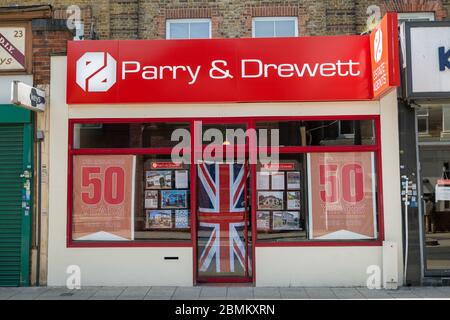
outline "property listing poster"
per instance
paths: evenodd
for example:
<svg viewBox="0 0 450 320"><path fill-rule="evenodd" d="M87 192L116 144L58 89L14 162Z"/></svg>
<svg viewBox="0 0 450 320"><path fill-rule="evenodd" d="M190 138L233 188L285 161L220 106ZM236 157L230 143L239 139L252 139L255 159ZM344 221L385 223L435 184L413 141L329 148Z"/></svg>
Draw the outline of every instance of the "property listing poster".
<svg viewBox="0 0 450 320"><path fill-rule="evenodd" d="M134 208L134 188L135 156L131 155L76 155L73 162L73 240L110 241L133 240L134 236L133 214Z"/></svg>
<svg viewBox="0 0 450 320"><path fill-rule="evenodd" d="M310 239L333 239L337 240L356 239L371 239L376 238L376 180L374 165L374 154L370 152L340 152L336 153L308 153L309 213L309 226L310 230L309 235Z"/></svg>

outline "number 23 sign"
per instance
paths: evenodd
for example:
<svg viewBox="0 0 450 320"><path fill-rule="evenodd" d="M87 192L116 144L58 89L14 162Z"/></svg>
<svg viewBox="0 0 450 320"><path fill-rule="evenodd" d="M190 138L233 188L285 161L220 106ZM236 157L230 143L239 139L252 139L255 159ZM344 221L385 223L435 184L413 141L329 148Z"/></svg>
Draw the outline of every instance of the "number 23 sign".
<svg viewBox="0 0 450 320"><path fill-rule="evenodd" d="M73 240L133 240L133 235L133 178L135 157L131 155L80 155L74 157L73 184Z"/></svg>
<svg viewBox="0 0 450 320"><path fill-rule="evenodd" d="M310 218L309 222L311 239L334 239L338 240L353 239L371 239L376 238L375 228L376 222L376 202L374 160L373 153L367 152L343 152L341 153L314 153L308 154L309 191L309 200Z"/></svg>

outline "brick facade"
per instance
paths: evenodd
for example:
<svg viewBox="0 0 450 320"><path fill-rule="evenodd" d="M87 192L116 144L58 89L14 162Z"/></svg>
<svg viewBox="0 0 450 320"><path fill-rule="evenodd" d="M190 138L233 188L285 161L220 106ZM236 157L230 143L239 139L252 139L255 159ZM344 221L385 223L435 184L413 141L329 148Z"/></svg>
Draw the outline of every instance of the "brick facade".
<svg viewBox="0 0 450 320"><path fill-rule="evenodd" d="M299 36L316 35L352 34L364 32L368 15L366 12L368 7L375 4L379 6L383 15L386 11L409 12L423 11L434 12L437 20L447 19L447 13L450 8L450 0L325 0L321 1L311 0L258 1L254 0L175 0L171 1L163 0L59 0L50 2L53 8L53 19L62 21L67 18L66 7L75 4L80 7L84 27L85 39L89 39L95 34L99 39L164 39L166 35L166 19L211 18L212 38L223 38L251 37L253 17L288 16L298 17ZM35 67L37 72L36 81L48 84L48 71L42 57L49 53L64 51L64 41L73 37L62 29L65 27L61 23L59 30L48 31L33 30L36 59ZM36 0L21 0L20 5L46 4L48 1ZM14 4L18 0L0 0L0 8Z"/></svg>

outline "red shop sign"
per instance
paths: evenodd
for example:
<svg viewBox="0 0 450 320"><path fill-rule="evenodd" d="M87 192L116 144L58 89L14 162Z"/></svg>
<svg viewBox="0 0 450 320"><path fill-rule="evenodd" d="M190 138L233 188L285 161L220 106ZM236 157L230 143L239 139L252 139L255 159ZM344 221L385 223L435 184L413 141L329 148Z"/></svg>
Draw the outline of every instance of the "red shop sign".
<svg viewBox="0 0 450 320"><path fill-rule="evenodd" d="M152 162L151 164L151 168L154 169L181 169L183 168L183 164L182 163L166 162Z"/></svg>
<svg viewBox="0 0 450 320"><path fill-rule="evenodd" d="M400 85L400 76L398 52L398 30L397 13L387 13L386 15L372 32L370 36L372 75L374 98L378 98L391 89Z"/></svg>
<svg viewBox="0 0 450 320"><path fill-rule="evenodd" d="M367 100L373 99L370 35L352 35L347 36L294 37L290 38L199 39L195 40L116 40L94 41L69 41L67 63L67 104L126 103L154 103L231 102L308 101Z"/></svg>
<svg viewBox="0 0 450 320"><path fill-rule="evenodd" d="M272 163L270 164L263 164L262 167L263 170L272 171L285 171L294 170L295 168L295 163Z"/></svg>

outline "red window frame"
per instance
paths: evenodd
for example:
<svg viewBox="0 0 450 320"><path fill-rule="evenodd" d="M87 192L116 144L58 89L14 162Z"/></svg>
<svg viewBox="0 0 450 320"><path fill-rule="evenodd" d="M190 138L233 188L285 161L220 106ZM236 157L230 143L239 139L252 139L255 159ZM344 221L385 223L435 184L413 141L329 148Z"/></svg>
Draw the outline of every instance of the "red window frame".
<svg viewBox="0 0 450 320"><path fill-rule="evenodd" d="M195 157L191 157L190 181L191 211L191 240L176 242L163 241L159 242L143 241L117 242L109 241L100 242L86 241L81 242L72 240L72 220L73 198L72 194L73 174L73 156L85 154L151 154L158 155L171 154L171 148L84 148L74 149L73 145L74 131L75 124L116 123L181 122L189 123L191 135L194 129L194 121L201 121L205 124L210 123L246 124L249 129L254 129L257 121L318 121L341 120L373 120L375 125L375 145L347 146L288 146L280 147L280 153L343 152L374 152L376 161L377 193L377 218L378 238L371 240L344 240L340 241L308 240L293 242L262 242L257 240L256 220L256 164L250 164L250 174L252 210L251 214L252 224L252 235L256 235L252 239L252 249L253 279L255 275L255 247L308 247L315 246L322 247L367 246L381 246L384 239L384 219L382 177L382 165L380 123L380 115L340 115L338 116L294 116L272 117L263 116L259 117L219 118L105 118L69 119L68 150L68 174L66 244L66 248L131 247L192 247L194 251L194 273L196 273L196 254L197 248L196 231L197 218L196 201L196 167L193 162ZM194 148L194 139L191 139L191 155Z"/></svg>

